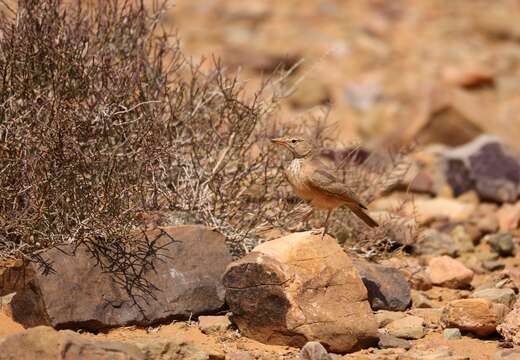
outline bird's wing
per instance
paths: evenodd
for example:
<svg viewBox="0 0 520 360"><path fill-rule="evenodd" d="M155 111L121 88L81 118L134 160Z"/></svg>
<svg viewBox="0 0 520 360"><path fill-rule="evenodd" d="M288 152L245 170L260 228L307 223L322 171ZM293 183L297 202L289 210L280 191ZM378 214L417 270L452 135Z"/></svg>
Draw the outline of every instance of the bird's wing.
<svg viewBox="0 0 520 360"><path fill-rule="evenodd" d="M332 174L326 170L315 168L307 178L307 183L310 187L315 189L326 193L331 196L340 198L346 202L351 203L355 203L361 207L361 208L366 209L366 205L365 207L360 200L352 191L348 189L346 185L340 181Z"/></svg>

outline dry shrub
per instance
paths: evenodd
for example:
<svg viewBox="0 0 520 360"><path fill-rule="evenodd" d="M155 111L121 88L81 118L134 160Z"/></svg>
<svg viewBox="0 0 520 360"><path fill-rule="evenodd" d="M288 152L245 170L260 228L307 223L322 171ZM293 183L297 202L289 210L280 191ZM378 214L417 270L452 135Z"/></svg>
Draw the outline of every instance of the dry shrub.
<svg viewBox="0 0 520 360"><path fill-rule="evenodd" d="M185 58L173 39L160 29L161 6L154 12L148 12L140 1L100 1L94 4L77 2L65 8L59 0L19 0L16 12L6 11L0 17L0 258L38 259L42 250L61 244L86 245L106 269L132 269L125 282L133 282L145 270L153 268L149 260L161 249L153 249L154 241L135 242L128 232L140 225L141 214L158 211L182 222L200 223L216 228L224 234L234 255L239 256L261 241L259 234L268 228L300 229L311 225L299 218L300 203L288 190L283 174L283 156L273 149L268 139L284 132L269 121L278 97L266 93L269 81L250 97L236 76L226 73L223 65L214 59L212 70L202 71L202 64L194 64ZM368 201L381 192L392 175L385 165L367 166L369 162L360 163L349 151L340 161L345 180ZM337 212L332 231L351 231L361 239L365 230L346 213Z"/></svg>
<svg viewBox="0 0 520 360"><path fill-rule="evenodd" d="M0 257L33 257L42 250L63 243L78 244L88 242L89 248L103 253L120 251L131 229L138 225L140 212L167 209L188 213L192 221L218 227L234 245L243 242L260 217L256 215L263 208L252 205L245 189L259 178L266 175L265 152L257 143L258 125L271 110L274 103L263 101L259 92L250 98L245 97L241 83L234 76L225 74L222 66L216 61L212 71L205 72L185 59L174 41L160 31L159 12L149 14L140 1L100 1L94 5L78 2L66 8L57 0L22 0L18 4L16 13L5 12L0 18ZM259 190L257 201L263 197L266 188Z"/></svg>

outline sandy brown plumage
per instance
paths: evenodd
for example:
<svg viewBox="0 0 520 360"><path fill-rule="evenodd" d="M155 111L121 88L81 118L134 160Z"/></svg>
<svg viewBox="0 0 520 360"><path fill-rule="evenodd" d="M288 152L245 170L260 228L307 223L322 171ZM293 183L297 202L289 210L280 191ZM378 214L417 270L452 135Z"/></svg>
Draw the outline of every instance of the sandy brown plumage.
<svg viewBox="0 0 520 360"><path fill-rule="evenodd" d="M284 138L273 139L272 141L285 147L291 151L293 159L286 170L286 176L297 196L309 202L316 208L328 210L322 234L322 238L326 232L329 218L333 210L342 206L347 206L350 210L370 227L374 227L378 226L377 222L370 217L365 211L367 208L360 200L346 185L336 178L333 171L329 168L313 153L312 148L306 141L300 138L294 138L288 137Z"/></svg>

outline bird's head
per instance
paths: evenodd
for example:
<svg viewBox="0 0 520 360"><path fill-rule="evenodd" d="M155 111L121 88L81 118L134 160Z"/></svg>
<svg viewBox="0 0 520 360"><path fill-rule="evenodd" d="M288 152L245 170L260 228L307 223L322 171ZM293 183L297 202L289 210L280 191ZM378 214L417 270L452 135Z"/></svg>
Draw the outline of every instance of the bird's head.
<svg viewBox="0 0 520 360"><path fill-rule="evenodd" d="M295 158L302 158L310 154L312 150L312 148L308 141L304 140L303 138L295 137L280 137L282 138L277 138L270 140L274 143L283 146L289 150Z"/></svg>

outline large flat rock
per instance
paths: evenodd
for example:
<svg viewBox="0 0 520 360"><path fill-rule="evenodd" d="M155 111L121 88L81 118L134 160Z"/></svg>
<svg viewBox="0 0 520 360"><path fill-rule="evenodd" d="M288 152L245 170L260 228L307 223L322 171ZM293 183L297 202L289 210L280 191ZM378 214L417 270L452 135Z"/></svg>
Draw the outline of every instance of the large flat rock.
<svg viewBox="0 0 520 360"><path fill-rule="evenodd" d="M29 265L35 274L26 287L16 293L10 304L13 318L24 326L47 325L57 328L72 328L97 329L135 324L143 326L177 318L182 318L215 312L223 307L225 291L220 281L226 267L232 260L222 235L205 227L187 225L150 230L138 236L145 236L159 247L163 247L156 256L151 258L153 266L147 268L139 278L129 276L136 273L130 269L119 273L105 272L86 247L79 247L74 254L70 247L50 250L42 255L52 265L52 271L45 273L34 264ZM142 291L137 287L138 282L148 286Z"/></svg>

